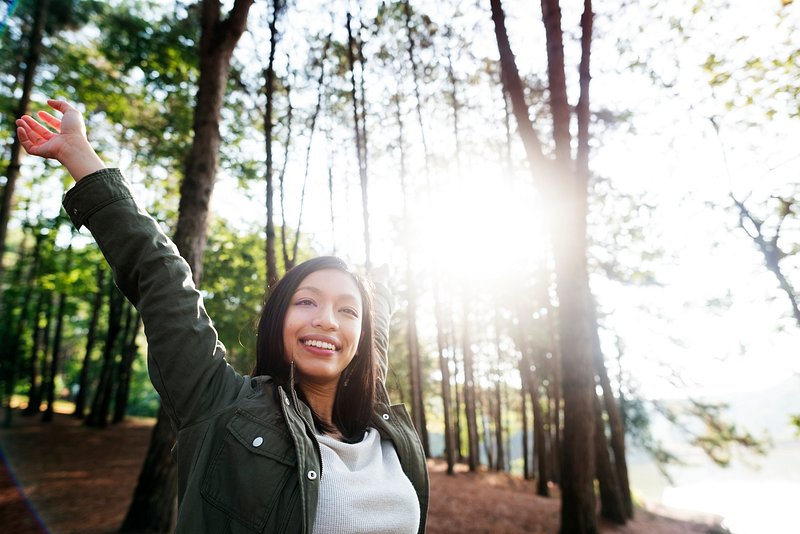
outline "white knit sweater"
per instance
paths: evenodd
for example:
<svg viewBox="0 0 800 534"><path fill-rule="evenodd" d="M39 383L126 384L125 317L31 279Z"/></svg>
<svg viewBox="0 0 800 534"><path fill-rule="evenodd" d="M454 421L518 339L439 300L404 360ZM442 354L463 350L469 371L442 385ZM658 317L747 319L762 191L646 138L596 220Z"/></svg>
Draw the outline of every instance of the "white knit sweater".
<svg viewBox="0 0 800 534"><path fill-rule="evenodd" d="M417 533L420 521L420 507L414 488L402 469L398 456L391 441L381 439L377 429L369 428L361 442L352 444L344 443L323 435L317 435L322 458L322 473L314 532L324 534L384 533Z"/></svg>

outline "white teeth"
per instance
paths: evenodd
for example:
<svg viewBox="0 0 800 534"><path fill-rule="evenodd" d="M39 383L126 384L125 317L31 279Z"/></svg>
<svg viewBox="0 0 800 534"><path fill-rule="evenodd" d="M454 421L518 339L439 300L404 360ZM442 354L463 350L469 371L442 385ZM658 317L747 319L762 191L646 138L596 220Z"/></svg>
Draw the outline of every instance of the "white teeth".
<svg viewBox="0 0 800 534"><path fill-rule="evenodd" d="M335 350L335 346L332 344L327 342L315 340L308 340L304 341L304 345L329 350Z"/></svg>

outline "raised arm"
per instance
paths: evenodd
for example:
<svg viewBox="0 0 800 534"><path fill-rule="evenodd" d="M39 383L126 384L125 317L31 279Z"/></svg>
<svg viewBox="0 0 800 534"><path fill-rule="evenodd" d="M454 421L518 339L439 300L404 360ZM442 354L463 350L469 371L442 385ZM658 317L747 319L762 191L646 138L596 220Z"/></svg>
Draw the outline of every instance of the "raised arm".
<svg viewBox="0 0 800 534"><path fill-rule="evenodd" d="M150 376L176 426L180 428L233 401L245 381L227 365L224 358L225 351L206 313L201 296L194 286L190 269L173 244L164 234L156 221L137 205L128 185L118 170L105 168L86 139L82 117L76 109L63 102L48 101L53 108L65 114L61 122L48 113L40 113L39 118L57 131L51 131L31 117L24 117L18 121L20 142L29 153L59 160L78 182L64 197L64 206L75 226L88 226L112 269L117 285L141 313L147 338Z"/></svg>
<svg viewBox="0 0 800 534"><path fill-rule="evenodd" d="M374 344L382 380L385 384L388 372L388 356L389 334L391 317L394 307L394 298L388 287L388 266L384 265L373 270L369 275L375 289L373 293L374 305Z"/></svg>

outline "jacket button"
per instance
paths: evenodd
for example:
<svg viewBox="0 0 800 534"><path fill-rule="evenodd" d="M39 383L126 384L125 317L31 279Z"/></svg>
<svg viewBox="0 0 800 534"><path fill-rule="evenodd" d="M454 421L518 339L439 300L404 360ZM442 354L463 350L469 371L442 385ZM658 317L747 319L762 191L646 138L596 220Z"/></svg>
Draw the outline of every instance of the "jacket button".
<svg viewBox="0 0 800 534"><path fill-rule="evenodd" d="M309 470L307 474L307 478L310 480L316 480L318 475L317 475L316 471L312 470Z"/></svg>
<svg viewBox="0 0 800 534"><path fill-rule="evenodd" d="M387 421L389 420L389 414L384 413L382 416L383 419Z"/></svg>
<svg viewBox="0 0 800 534"><path fill-rule="evenodd" d="M285 404L288 406L290 406L290 400L287 398L285 398Z"/></svg>
<svg viewBox="0 0 800 534"><path fill-rule="evenodd" d="M262 437L259 436L255 438L252 443L253 447L259 447L263 444L263 440L264 441Z"/></svg>

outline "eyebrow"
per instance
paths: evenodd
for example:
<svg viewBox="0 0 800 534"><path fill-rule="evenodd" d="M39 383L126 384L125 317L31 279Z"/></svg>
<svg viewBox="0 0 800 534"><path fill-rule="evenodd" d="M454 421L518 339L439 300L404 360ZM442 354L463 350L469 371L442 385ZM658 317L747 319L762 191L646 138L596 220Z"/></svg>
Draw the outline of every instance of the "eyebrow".
<svg viewBox="0 0 800 534"><path fill-rule="evenodd" d="M318 288L314 286L301 286L296 289L294 294L304 290L311 292L318 295L322 295L323 291ZM342 293L335 298L339 299L343 299L351 301L361 303L361 298L347 293Z"/></svg>

